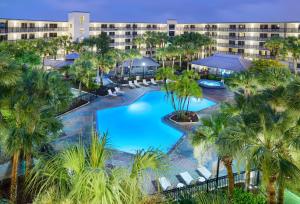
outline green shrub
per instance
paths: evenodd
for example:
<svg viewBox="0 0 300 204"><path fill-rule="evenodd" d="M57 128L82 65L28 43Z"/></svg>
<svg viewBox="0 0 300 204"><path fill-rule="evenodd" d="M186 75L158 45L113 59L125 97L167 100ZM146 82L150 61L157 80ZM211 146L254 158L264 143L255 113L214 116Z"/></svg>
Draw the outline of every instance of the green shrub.
<svg viewBox="0 0 300 204"><path fill-rule="evenodd" d="M250 192L247 192L242 189L238 188L237 187L234 191L233 198L233 204L265 204L266 202L266 198L263 196L259 194L257 194L257 195Z"/></svg>

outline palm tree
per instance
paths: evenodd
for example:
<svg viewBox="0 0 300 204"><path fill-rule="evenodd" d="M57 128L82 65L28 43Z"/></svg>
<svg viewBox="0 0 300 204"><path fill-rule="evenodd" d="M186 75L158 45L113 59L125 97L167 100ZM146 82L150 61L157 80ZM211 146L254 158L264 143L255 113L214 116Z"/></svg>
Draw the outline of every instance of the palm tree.
<svg viewBox="0 0 300 204"><path fill-rule="evenodd" d="M89 89L92 88L93 83L93 79L96 75L96 63L95 61L92 53L84 52L79 58L75 60L74 64L71 66L70 71L70 75L77 81L79 81L79 86L78 88L81 95L82 85L82 84Z"/></svg>
<svg viewBox="0 0 300 204"><path fill-rule="evenodd" d="M116 167L112 169L106 168L105 164L111 153L106 149L107 139L106 134L99 138L95 132L92 136L91 145L87 148L81 144L67 149L61 152L49 159L45 158L41 158L33 170L27 186L29 191L37 193L36 203L47 197L47 193L53 195L49 199L53 202L59 202L68 201L74 203L105 203L109 204L118 203L139 203L143 195L140 186L140 179L143 178L145 170L149 169L156 170L160 169L163 161L163 155L159 152L150 150L138 152L134 157L134 160L131 168Z"/></svg>
<svg viewBox="0 0 300 204"><path fill-rule="evenodd" d="M202 118L202 126L199 127L193 135L192 133L192 142L193 146L198 146L202 144L205 149L206 146L206 148L212 145L216 147L218 154L221 159L221 160L226 168L228 177L229 184L228 187L229 196L231 199L233 195L234 185L234 179L233 172L232 168L233 156L236 153L228 149L223 149L224 146L223 146L221 141L223 140L221 136L222 132L224 131L227 126L227 122L229 118L229 115L224 113L222 111L219 113L215 112L210 116L206 118Z"/></svg>
<svg viewBox="0 0 300 204"><path fill-rule="evenodd" d="M0 87L6 87L13 86L17 84L20 77L21 71L19 68L17 63L15 63L13 58L9 54L4 52L0 52ZM0 95L1 97L1 93Z"/></svg>
<svg viewBox="0 0 300 204"><path fill-rule="evenodd" d="M143 36L145 40L145 43L150 50L150 57L152 57L152 52L154 48L155 48L159 41L157 37L156 32L151 31L147 31Z"/></svg>
<svg viewBox="0 0 300 204"><path fill-rule="evenodd" d="M287 37L289 38L285 39L285 45L288 52L292 57L293 66L294 70L294 73L296 76L297 72L297 60L299 60L300 56L300 40L298 38L294 37Z"/></svg>
<svg viewBox="0 0 300 204"><path fill-rule="evenodd" d="M162 61L163 68L165 67L165 63L167 59L168 53L166 52L168 52L166 48L158 48L156 51L156 57L160 60Z"/></svg>
<svg viewBox="0 0 300 204"><path fill-rule="evenodd" d="M126 55L127 58L128 56L129 64L130 64L129 67L129 76L130 78L131 74L133 66L134 59L139 58L143 57L142 56L137 50L133 49L132 49L128 51Z"/></svg>
<svg viewBox="0 0 300 204"><path fill-rule="evenodd" d="M264 45L266 49L268 49L270 52L272 57L273 55L276 61L277 60L280 54L284 54L285 50L284 49L284 42L283 38L279 37L274 37L272 38L267 40Z"/></svg>
<svg viewBox="0 0 300 204"><path fill-rule="evenodd" d="M133 44L137 46L138 50L141 51L141 45L145 43L145 40L143 36L142 35L135 37L133 40Z"/></svg>
<svg viewBox="0 0 300 204"><path fill-rule="evenodd" d="M48 56L54 56L57 51L54 45L53 41L49 40L41 39L37 39L36 42L36 48L42 59L42 68L45 69L45 58Z"/></svg>

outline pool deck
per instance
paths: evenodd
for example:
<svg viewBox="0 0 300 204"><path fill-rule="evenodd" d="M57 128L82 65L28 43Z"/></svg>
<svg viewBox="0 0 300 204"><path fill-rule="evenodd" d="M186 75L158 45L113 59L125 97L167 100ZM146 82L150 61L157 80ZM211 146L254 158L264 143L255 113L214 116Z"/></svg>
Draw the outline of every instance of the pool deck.
<svg viewBox="0 0 300 204"><path fill-rule="evenodd" d="M94 126L95 116L95 112L98 110L130 104L145 94L150 91L159 90L159 87L152 86L150 87L137 88L135 89L123 88L125 95L116 97L106 96L100 97L94 101L84 106L61 116L60 117L64 126L64 135L53 143L54 148L57 150L65 149L69 145L75 144L79 141L89 142L91 133ZM212 149L208 150L204 153L193 148L190 142L190 138L188 134L185 134L177 143L168 154L168 169L163 172L160 172L158 176L152 172L149 172L147 177L144 182L144 188L147 193L151 193L155 192L155 185L153 185L153 180L160 176L164 176L175 186L177 185L178 181L177 175L182 172L187 171L195 178L199 177L195 170L200 163L205 166L210 170L216 165L216 155ZM230 92L223 89L209 89L203 88L203 97L214 101L218 103L225 101L231 100L234 95ZM131 164L133 156L134 155L114 150L112 156L108 163L115 166L127 166ZM218 105L216 105L200 112L200 118L218 109ZM117 119L118 116L111 116ZM224 168L220 173L224 172Z"/></svg>

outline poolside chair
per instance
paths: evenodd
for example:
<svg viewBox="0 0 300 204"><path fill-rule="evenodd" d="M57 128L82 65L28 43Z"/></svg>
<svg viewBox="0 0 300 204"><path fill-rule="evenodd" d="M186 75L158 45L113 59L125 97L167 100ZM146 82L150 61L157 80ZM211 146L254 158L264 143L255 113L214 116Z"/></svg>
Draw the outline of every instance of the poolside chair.
<svg viewBox="0 0 300 204"><path fill-rule="evenodd" d="M124 91L120 91L122 90L118 87L115 87L115 93L117 94L121 94L121 95L125 93Z"/></svg>
<svg viewBox="0 0 300 204"><path fill-rule="evenodd" d="M209 179L210 178L212 174L207 168L203 166L199 166L197 169L197 170L205 179Z"/></svg>
<svg viewBox="0 0 300 204"><path fill-rule="evenodd" d="M161 187L162 187L163 191L164 191L168 190L171 186L171 183L165 178L167 177L162 177L158 179Z"/></svg>
<svg viewBox="0 0 300 204"><path fill-rule="evenodd" d="M114 97L118 95L115 93L113 93L111 89L108 89L108 95L110 96L114 96Z"/></svg>
<svg viewBox="0 0 300 204"><path fill-rule="evenodd" d="M205 182L207 180L203 177L201 176L196 179L200 182Z"/></svg>
<svg viewBox="0 0 300 204"><path fill-rule="evenodd" d="M185 186L183 183L178 183L176 187L179 188L181 188Z"/></svg>
<svg viewBox="0 0 300 204"><path fill-rule="evenodd" d="M127 82L129 83L129 87L132 88L136 88L136 87L133 83L132 81Z"/></svg>
<svg viewBox="0 0 300 204"><path fill-rule="evenodd" d="M187 185L190 185L193 181L194 180L190 174L186 171L186 172L181 173L179 174L180 176L184 181Z"/></svg>
<svg viewBox="0 0 300 204"><path fill-rule="evenodd" d="M142 87L137 80L134 80L134 85L137 87Z"/></svg>
<svg viewBox="0 0 300 204"><path fill-rule="evenodd" d="M143 79L143 83L142 81L143 85L148 86L149 86L149 83L145 80L147 79Z"/></svg>
<svg viewBox="0 0 300 204"><path fill-rule="evenodd" d="M150 82L152 83L150 84L157 85L156 80L155 82L154 78L151 78Z"/></svg>

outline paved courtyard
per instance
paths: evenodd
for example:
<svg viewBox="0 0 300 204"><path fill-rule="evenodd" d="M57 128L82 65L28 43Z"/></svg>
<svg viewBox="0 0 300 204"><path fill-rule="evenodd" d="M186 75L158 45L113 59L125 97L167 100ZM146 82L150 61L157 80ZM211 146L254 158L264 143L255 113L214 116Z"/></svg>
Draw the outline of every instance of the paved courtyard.
<svg viewBox="0 0 300 204"><path fill-rule="evenodd" d="M149 91L158 90L160 89L157 87L145 87L136 89L122 88L125 92L124 96L114 97L106 96L100 97L89 104L65 114L60 117L64 126L64 136L53 143L56 150L60 150L66 148L66 146L74 144L80 140L88 143L92 131L95 126L95 113L97 110L130 104ZM186 132L173 149L168 153L167 158L168 168L162 172L157 173L149 172L147 177L145 179L144 186L146 193L151 193L155 192L155 186L153 182L157 177L164 176L170 181L172 185L176 186L180 179L179 179L177 175L182 172L187 171L195 178L199 177L196 171L197 167L201 164L214 173L217 161L216 154L212 148L205 151L200 147L198 148L193 148L191 144L189 132ZM231 92L224 90L203 89L203 96L218 103L216 106L201 111L199 115L202 117L216 110L220 102L227 100L231 100L233 96ZM114 150L112 156L108 162L110 165L117 166L127 166L131 164L133 156L132 154L122 152ZM222 167L221 170L220 175L224 175L226 170ZM117 120L118 116L112 116Z"/></svg>

